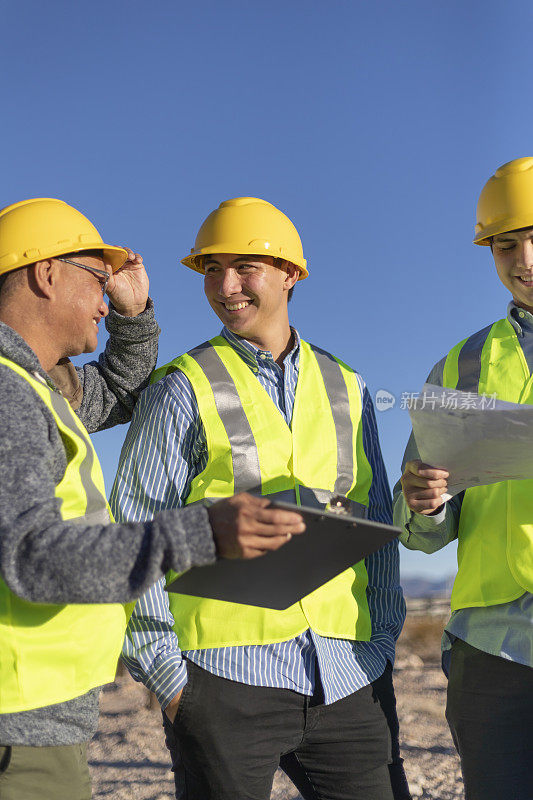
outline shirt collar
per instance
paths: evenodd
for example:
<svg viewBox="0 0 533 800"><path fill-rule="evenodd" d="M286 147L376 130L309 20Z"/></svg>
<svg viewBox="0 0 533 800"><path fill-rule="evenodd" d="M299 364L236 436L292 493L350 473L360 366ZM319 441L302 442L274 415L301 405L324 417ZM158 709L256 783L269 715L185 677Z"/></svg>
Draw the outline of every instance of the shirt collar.
<svg viewBox="0 0 533 800"><path fill-rule="evenodd" d="M270 351L261 349L255 345L233 333L225 325L220 334L230 344L253 371L257 371L258 367L268 360L272 361L273 357ZM300 338L297 330L291 326L291 330L294 336L294 346L284 359L284 364L289 361L298 368L300 348Z"/></svg>
<svg viewBox="0 0 533 800"><path fill-rule="evenodd" d="M507 308L507 318L519 337L523 337L525 332L533 331L533 314L517 306L514 301L510 301Z"/></svg>

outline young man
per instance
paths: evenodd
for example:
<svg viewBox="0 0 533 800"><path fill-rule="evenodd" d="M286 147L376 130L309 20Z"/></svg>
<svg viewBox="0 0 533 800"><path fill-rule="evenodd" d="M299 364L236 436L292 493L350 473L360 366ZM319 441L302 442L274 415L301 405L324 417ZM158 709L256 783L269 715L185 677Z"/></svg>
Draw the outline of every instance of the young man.
<svg viewBox="0 0 533 800"><path fill-rule="evenodd" d="M155 372L156 383L142 394L124 447L112 496L117 514L126 519L149 519L157 510L229 496L238 488L323 508L333 493L346 495L359 510L369 510L371 518L390 523L390 499L370 397L360 376L328 353L303 341L290 325L287 304L294 285L308 274L299 236L291 221L273 205L257 198L237 198L223 202L202 224L193 251L182 262L203 275L206 299L224 325L221 334ZM386 722L370 685L390 668L404 616L404 602L398 582L398 554L396 541L282 612L171 594L170 607L160 584L139 602L127 634L124 657L133 675L155 691L165 711L165 725L176 771L180 769L178 748L182 757L187 800L269 798L273 777L281 756L294 753L320 798L392 799L387 763L390 744Z"/></svg>
<svg viewBox="0 0 533 800"><path fill-rule="evenodd" d="M85 800L92 795L84 748L97 726L99 686L113 680L129 611L122 604L135 599L168 569L182 570L215 560L215 545L220 555L241 555L251 542L256 549L280 546L297 527L271 525L258 543L257 516L274 513L263 508L267 501L243 495L212 507L209 512L199 507L162 513L152 523L111 525L101 470L88 434L128 420L139 392L146 384L157 357L158 328L148 294L148 280L141 257L126 249L105 245L95 227L82 214L58 199L33 199L0 210L0 554L0 797L12 800ZM96 349L99 322L105 318L110 337L101 359L75 371L67 357ZM51 379L52 371L71 392L77 416ZM105 290L114 306L109 310L104 299Z"/></svg>
<svg viewBox="0 0 533 800"><path fill-rule="evenodd" d="M467 800L499 800L503 797L524 800L533 797L533 781L530 761L533 750L533 597L533 481L511 481L468 489L443 505L441 495L446 491L448 473L421 462L412 435L404 457L402 485L395 488L394 522L406 528L401 540L409 548L432 553L458 537L458 572L452 594L452 614L443 638L443 665L449 677L447 717L462 766ZM501 400L532 405L533 339L533 158L519 158L500 167L483 188L479 199L474 243L491 247L498 276L512 296L504 318L465 338L431 370L428 383L489 395L495 393Z"/></svg>

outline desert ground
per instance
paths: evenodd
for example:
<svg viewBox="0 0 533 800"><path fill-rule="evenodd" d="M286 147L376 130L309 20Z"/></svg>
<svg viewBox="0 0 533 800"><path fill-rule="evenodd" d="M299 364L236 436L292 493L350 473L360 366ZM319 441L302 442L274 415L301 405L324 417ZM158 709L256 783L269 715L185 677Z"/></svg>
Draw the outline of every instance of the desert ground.
<svg viewBox="0 0 533 800"><path fill-rule="evenodd" d="M440 669L440 635L446 615L446 603L437 601L410 601L408 605L408 617L398 644L395 672L395 683L401 730L402 752L413 798L417 800L460 800L464 797L459 764L444 717L446 680ZM160 712L144 688L132 681L127 674L122 673L101 695L101 716L99 729L90 746L90 763L93 780L93 800L174 800L173 783L162 731ZM277 772L270 800L297 800L301 797L283 773Z"/></svg>

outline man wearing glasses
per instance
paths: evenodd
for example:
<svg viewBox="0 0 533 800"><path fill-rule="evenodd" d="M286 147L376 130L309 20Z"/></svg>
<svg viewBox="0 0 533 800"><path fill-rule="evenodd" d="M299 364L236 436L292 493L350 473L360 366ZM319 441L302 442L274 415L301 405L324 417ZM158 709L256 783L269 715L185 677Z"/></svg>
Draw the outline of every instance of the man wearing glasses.
<svg viewBox="0 0 533 800"><path fill-rule="evenodd" d="M73 265L95 275L101 286L103 295L105 295L111 274L106 270L98 269L94 267L83 264L66 257L60 256L56 260ZM85 252L84 257L91 256L91 252ZM138 258L137 254L134 258ZM96 257L99 258L99 257L96 253Z"/></svg>
<svg viewBox="0 0 533 800"><path fill-rule="evenodd" d="M267 502L244 494L207 509L198 507L161 513L150 523L112 525L101 469L88 434L126 421L156 362L159 330L148 294L148 280L141 257L128 249L105 245L95 227L80 213L60 200L35 198L0 210L0 571L0 797L15 800L87 800L92 793L84 748L97 726L99 686L113 680L130 607L121 605L134 600L168 569L182 571L222 556L242 555L249 537L262 540L262 550L274 549L304 528L298 515L266 510ZM96 349L99 323L105 318L110 338L100 359L75 370L67 358ZM258 537L256 517L266 516ZM108 308L103 295L106 290L112 305Z"/></svg>

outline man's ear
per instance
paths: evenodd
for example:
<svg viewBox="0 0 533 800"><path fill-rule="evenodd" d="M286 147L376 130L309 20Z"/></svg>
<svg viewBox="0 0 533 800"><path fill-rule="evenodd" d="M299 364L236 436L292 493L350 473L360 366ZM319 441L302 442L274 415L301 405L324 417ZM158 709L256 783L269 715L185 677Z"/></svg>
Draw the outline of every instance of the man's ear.
<svg viewBox="0 0 533 800"><path fill-rule="evenodd" d="M58 262L52 259L38 261L28 267L28 278L30 286L35 293L41 297L52 298L55 292L60 275L60 268Z"/></svg>
<svg viewBox="0 0 533 800"><path fill-rule="evenodd" d="M298 269L295 265L290 262L285 262L284 268L286 272L286 277L284 283L284 285L287 291L291 289L294 286L298 279L300 274Z"/></svg>

